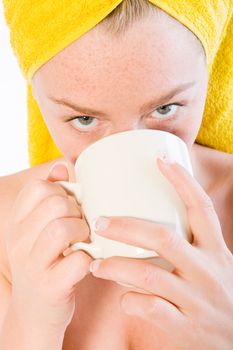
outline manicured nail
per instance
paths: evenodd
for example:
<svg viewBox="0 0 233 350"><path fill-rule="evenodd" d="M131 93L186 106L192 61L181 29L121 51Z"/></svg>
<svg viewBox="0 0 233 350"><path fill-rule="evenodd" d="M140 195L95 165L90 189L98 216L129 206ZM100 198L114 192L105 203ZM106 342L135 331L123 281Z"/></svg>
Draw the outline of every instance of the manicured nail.
<svg viewBox="0 0 233 350"><path fill-rule="evenodd" d="M94 226L94 230L97 231L103 231L108 227L110 222L109 218L105 217L100 217L95 221Z"/></svg>
<svg viewBox="0 0 233 350"><path fill-rule="evenodd" d="M163 157L159 157L156 159L160 159L158 160L162 161L163 164L168 165L172 165L176 163L177 162L173 160L168 158L169 157L164 156Z"/></svg>
<svg viewBox="0 0 233 350"><path fill-rule="evenodd" d="M56 177L57 175L57 170L59 166L66 167L66 174L68 171L68 166L66 162L64 161L59 161L57 162L51 166L50 170L49 168L49 172L48 176L50 177L54 177L52 176ZM59 173L60 175L60 172Z"/></svg>
<svg viewBox="0 0 233 350"><path fill-rule="evenodd" d="M51 166L50 171L51 171L58 166L63 165L61 166L65 166L68 170L68 165L66 161L58 161L56 162Z"/></svg>
<svg viewBox="0 0 233 350"><path fill-rule="evenodd" d="M90 272L92 273L96 271L99 267L100 264L103 259L97 259L93 261L92 261L89 267Z"/></svg>

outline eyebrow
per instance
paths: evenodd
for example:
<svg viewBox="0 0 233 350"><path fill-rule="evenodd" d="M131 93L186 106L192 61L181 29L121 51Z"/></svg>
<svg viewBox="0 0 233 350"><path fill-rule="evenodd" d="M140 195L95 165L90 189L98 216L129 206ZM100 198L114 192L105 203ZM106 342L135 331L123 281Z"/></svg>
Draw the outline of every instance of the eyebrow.
<svg viewBox="0 0 233 350"><path fill-rule="evenodd" d="M170 91L166 94L162 96L158 99L154 99L142 105L141 109L140 107L140 112L142 112L147 109L152 108L156 106L162 105L173 98L180 93L192 87L198 82L194 81L193 81L191 82L184 83L176 87ZM48 98L56 104L61 105L67 106L74 110L75 110L84 114L87 114L103 116L107 116L107 114L101 111L95 110L84 106L78 105L75 103L64 98L56 98L53 96L48 96Z"/></svg>

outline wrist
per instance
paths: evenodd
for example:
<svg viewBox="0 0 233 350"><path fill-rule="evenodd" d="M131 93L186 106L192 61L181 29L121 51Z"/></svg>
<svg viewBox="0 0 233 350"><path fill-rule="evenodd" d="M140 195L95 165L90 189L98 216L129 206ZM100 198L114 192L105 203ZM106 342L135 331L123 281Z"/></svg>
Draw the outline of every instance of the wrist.
<svg viewBox="0 0 233 350"><path fill-rule="evenodd" d="M27 305L23 308L18 304L13 301L12 301L8 308L7 317L10 319L14 319L14 322L20 326L24 327L26 329L30 329L30 331L36 334L46 335L50 336L54 336L63 334L63 337L66 329L65 325L52 324L51 322L44 317L42 320L38 312L34 311L34 313L31 309L29 312Z"/></svg>
<svg viewBox="0 0 233 350"><path fill-rule="evenodd" d="M54 327L48 327L44 324L32 323L34 322L29 323L23 319L23 314L22 317L18 317L18 312L11 306L8 310L1 329L0 336L0 346L1 350L10 350L14 349L23 350L52 350L62 350L63 343L64 337L64 330L60 330Z"/></svg>

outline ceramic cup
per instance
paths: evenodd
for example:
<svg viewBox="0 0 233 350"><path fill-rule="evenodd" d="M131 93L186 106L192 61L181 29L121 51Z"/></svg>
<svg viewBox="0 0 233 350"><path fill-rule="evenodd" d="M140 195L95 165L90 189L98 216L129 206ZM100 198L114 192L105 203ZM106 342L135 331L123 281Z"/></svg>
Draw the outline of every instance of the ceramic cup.
<svg viewBox="0 0 233 350"><path fill-rule="evenodd" d="M185 207L173 187L157 168L156 157L166 157L177 162L183 166L192 174L192 168L186 144L179 138L173 134L158 130L141 129L116 133L101 139L87 147L79 156L75 164L75 170L76 182L72 183L63 181L58 181L63 187L75 195L76 200L81 206L86 219L90 227L90 235L91 243L77 242L70 246L71 250L84 250L94 258L107 258L113 256L120 256L134 258L148 258L159 257L155 251L144 249L99 236L94 232L94 221L100 216L120 216L131 217L148 220L165 225L190 242L190 237Z"/></svg>

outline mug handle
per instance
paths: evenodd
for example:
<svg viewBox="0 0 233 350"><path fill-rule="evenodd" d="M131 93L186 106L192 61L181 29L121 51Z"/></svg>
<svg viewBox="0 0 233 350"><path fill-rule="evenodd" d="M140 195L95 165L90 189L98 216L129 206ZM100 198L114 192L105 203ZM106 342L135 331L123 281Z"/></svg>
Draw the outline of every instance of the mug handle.
<svg viewBox="0 0 233 350"><path fill-rule="evenodd" d="M83 250L89 254L96 259L101 257L100 250L99 246L98 248L94 243L90 243L78 242L71 245L70 248L73 251L79 250ZM66 190L71 194L74 194L79 204L81 205L82 201L82 191L81 184L75 182L59 181L54 182L59 184Z"/></svg>

